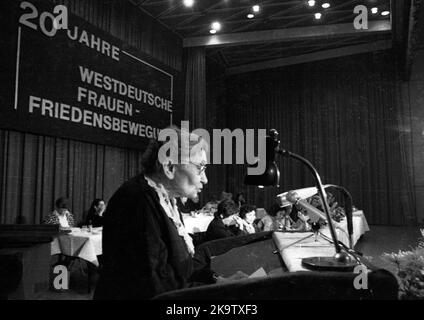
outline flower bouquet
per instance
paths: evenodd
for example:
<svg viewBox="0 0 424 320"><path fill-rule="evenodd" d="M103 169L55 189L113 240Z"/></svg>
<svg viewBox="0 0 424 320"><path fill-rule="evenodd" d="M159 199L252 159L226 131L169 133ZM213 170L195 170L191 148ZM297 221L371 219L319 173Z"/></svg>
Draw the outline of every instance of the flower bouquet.
<svg viewBox="0 0 424 320"><path fill-rule="evenodd" d="M421 229L422 238L417 247L413 248L409 251L400 251L397 253L383 253L383 259L393 264L397 267L397 271L396 275L399 281L400 293L400 298L406 300L424 299L424 229Z"/></svg>

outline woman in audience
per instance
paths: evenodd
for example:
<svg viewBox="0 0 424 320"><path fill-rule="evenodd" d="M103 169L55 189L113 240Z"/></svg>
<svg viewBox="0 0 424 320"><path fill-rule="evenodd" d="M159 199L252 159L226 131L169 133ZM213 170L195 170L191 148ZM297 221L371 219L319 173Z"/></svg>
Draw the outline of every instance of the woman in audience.
<svg viewBox="0 0 424 320"><path fill-rule="evenodd" d="M241 221L241 229L243 234L252 234L258 232L257 228L254 224L254 222L256 218L256 208L255 206L246 204L247 205L243 205L240 209L239 216L242 220Z"/></svg>
<svg viewBox="0 0 424 320"><path fill-rule="evenodd" d="M211 198L211 200L206 203L200 210L200 212L206 214L210 215L214 215L217 210L217 209L219 202L217 199L218 198L214 195L212 195Z"/></svg>
<svg viewBox="0 0 424 320"><path fill-rule="evenodd" d="M241 235L241 231L240 227L242 224L241 219L237 215L237 207L234 201L226 199L219 203L218 208L214 215L214 219L210 223L207 229L206 234L206 240L210 241L218 239L223 238Z"/></svg>
<svg viewBox="0 0 424 320"><path fill-rule="evenodd" d="M106 208L106 205L103 199L102 199L96 198L98 199L94 199L87 214L86 221L86 225L91 225L94 227L102 227L103 225L103 214Z"/></svg>
<svg viewBox="0 0 424 320"><path fill-rule="evenodd" d="M244 193L241 192L236 195L235 200L234 200L239 209L244 205L246 204L246 199L245 201Z"/></svg>
<svg viewBox="0 0 424 320"><path fill-rule="evenodd" d="M62 198L58 198L55 202L55 210L44 219L43 223L45 224L49 224L60 225L61 230L62 229L66 229L74 227L74 218L73 216L68 209L68 201L69 200L64 197L60 197Z"/></svg>
<svg viewBox="0 0 424 320"><path fill-rule="evenodd" d="M268 212L258 223L258 228L262 231L275 231L281 229L283 226L283 218L288 216L290 214L292 207L290 204L283 204L281 200L278 198L276 204L272 205Z"/></svg>

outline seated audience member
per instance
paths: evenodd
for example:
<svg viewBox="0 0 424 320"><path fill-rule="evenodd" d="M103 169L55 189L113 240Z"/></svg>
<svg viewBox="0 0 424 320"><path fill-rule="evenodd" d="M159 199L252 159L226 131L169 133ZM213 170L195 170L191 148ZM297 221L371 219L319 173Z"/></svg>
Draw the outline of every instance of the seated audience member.
<svg viewBox="0 0 424 320"><path fill-rule="evenodd" d="M243 205L240 209L239 216L241 219L241 228L240 228L243 234L252 234L257 232L258 231L257 227L254 223L254 222L256 218L256 208L255 206L246 204L247 205Z"/></svg>
<svg viewBox="0 0 424 320"><path fill-rule="evenodd" d="M241 192L236 195L235 200L234 200L239 209L244 205L246 204L246 199L245 201L244 193Z"/></svg>
<svg viewBox="0 0 424 320"><path fill-rule="evenodd" d="M227 193L224 189L221 193L220 197L220 201L227 200L232 200L232 193L228 192Z"/></svg>
<svg viewBox="0 0 424 320"><path fill-rule="evenodd" d="M211 200L204 205L200 210L202 213L207 214L214 215L217 210L217 209L219 202L216 198L216 196L214 195L212 195Z"/></svg>
<svg viewBox="0 0 424 320"><path fill-rule="evenodd" d="M223 238L241 235L241 229L235 225L242 225L241 220L237 215L238 212L236 204L231 200L226 199L220 202L218 206L218 209L214 215L214 219L210 223L207 229L206 234L206 240L210 241L218 239Z"/></svg>
<svg viewBox="0 0 424 320"><path fill-rule="evenodd" d="M289 216L292 208L291 204L283 204L280 198L277 198L277 202L273 205L271 207L266 215L258 222L258 226L261 231L274 231L282 229L285 217ZM286 226L287 229L287 223Z"/></svg>
<svg viewBox="0 0 424 320"><path fill-rule="evenodd" d="M94 227L102 227L103 225L103 214L106 208L106 205L103 199L94 199L92 203L89 210L88 211L86 219L86 225L91 225Z"/></svg>
<svg viewBox="0 0 424 320"><path fill-rule="evenodd" d="M329 192L327 192L327 202L329 206L330 211L330 215L335 222L340 222L345 216L345 212L343 207L339 206L339 205L335 198L333 194ZM322 203L320 196L316 194L307 200L310 204L318 209L324 213L325 212L323 208Z"/></svg>
<svg viewBox="0 0 424 320"><path fill-rule="evenodd" d="M68 199L61 197L62 198L58 198L55 202L55 210L44 219L43 223L45 224L49 224L60 225L60 228L63 229L70 228L74 227L74 218L73 216L68 209Z"/></svg>

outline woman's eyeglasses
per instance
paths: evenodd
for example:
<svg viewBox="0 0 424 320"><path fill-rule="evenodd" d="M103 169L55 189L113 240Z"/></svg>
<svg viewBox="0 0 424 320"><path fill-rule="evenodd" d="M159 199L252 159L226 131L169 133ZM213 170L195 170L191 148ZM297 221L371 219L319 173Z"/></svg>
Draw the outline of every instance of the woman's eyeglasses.
<svg viewBox="0 0 424 320"><path fill-rule="evenodd" d="M207 167L207 165L203 164L195 163L190 161L190 163L194 165L198 170L199 171L199 175L205 172L205 171Z"/></svg>

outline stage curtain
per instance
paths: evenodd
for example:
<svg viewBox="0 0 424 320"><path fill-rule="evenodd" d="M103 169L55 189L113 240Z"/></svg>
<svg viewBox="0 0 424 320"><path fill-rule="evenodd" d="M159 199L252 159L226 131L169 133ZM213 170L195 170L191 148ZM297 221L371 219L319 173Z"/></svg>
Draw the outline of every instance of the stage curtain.
<svg viewBox="0 0 424 320"><path fill-rule="evenodd" d="M184 119L190 122L190 129L199 128L206 128L206 75L205 54L205 50L203 47L187 48L184 54L186 76L185 87L185 108Z"/></svg>
<svg viewBox="0 0 424 320"><path fill-rule="evenodd" d="M89 207L93 198L102 198L107 201L123 182L140 172L140 166L141 152L98 145L51 137L47 137L11 131L0 130L0 180L0 224L10 224L21 222L27 224L39 224L54 208L54 200L62 196L68 197L70 201L70 209L77 221L82 221L84 213Z"/></svg>
<svg viewBox="0 0 424 320"><path fill-rule="evenodd" d="M315 165L324 183L343 185L351 192L355 206L363 210L369 222L373 224L402 225L415 223L417 216L413 204L414 194L409 167L410 130L403 100L400 95L402 83L392 53L367 54L233 76L227 79L228 114L227 118L230 128L255 128L278 129L283 147L304 156ZM235 165L227 167L227 190L245 190L249 201L268 209L279 193L294 189L313 186L312 177L305 167L291 159L278 159L281 175L280 188L259 189L244 186L242 182L247 166Z"/></svg>

